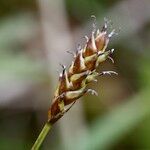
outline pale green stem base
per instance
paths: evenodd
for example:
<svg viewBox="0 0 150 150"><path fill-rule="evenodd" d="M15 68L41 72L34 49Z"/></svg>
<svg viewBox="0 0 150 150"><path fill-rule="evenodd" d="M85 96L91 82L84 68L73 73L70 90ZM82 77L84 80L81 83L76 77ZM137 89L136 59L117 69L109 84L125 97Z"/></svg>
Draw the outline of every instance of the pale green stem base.
<svg viewBox="0 0 150 150"><path fill-rule="evenodd" d="M46 123L43 128L37 139L34 144L31 150L39 150L39 149L45 138L52 126L50 123Z"/></svg>

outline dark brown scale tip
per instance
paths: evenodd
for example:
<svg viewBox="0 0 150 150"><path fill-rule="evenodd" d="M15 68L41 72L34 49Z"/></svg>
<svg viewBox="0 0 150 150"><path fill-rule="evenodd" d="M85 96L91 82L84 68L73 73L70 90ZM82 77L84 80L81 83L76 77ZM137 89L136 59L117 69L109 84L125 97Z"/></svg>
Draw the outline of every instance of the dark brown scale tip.
<svg viewBox="0 0 150 150"><path fill-rule="evenodd" d="M102 28L101 31L102 32L106 32L108 27L107 23L105 21L105 23Z"/></svg>
<svg viewBox="0 0 150 150"><path fill-rule="evenodd" d="M66 66L60 63L60 65L63 69L63 74L64 74L66 67Z"/></svg>
<svg viewBox="0 0 150 150"><path fill-rule="evenodd" d="M111 20L107 19L109 18L104 17L104 22L105 22L101 30L101 32L107 32L108 26L109 24L112 28L112 24Z"/></svg>

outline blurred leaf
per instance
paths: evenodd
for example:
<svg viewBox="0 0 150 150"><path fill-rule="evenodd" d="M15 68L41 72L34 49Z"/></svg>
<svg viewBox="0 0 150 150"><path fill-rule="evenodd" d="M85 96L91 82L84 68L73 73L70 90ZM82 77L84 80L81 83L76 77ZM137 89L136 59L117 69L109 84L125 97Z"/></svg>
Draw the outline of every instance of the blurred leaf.
<svg viewBox="0 0 150 150"><path fill-rule="evenodd" d="M17 79L21 78L22 79L33 79L35 80L45 78L46 80L46 74L48 80L48 75L46 73L46 68L44 69L42 62L39 62L33 61L26 56L21 55L13 56L8 55L6 56L1 58L0 61L0 79L4 79L3 80L8 78L11 79L11 78L14 79L14 78Z"/></svg>
<svg viewBox="0 0 150 150"><path fill-rule="evenodd" d="M26 14L21 14L19 15L15 15L0 21L0 79L2 80L13 79L17 79L21 78L22 79L39 80L48 79L48 75L44 66L43 62L39 61L33 60L26 55L26 53L24 53L24 49L22 48L19 49L19 54L13 51L18 49L19 44L25 43L25 42L30 40L35 35L37 27L36 22L32 15Z"/></svg>
<svg viewBox="0 0 150 150"><path fill-rule="evenodd" d="M0 52L3 51L3 52L7 49L9 48L11 50L12 45L16 44L20 44L19 43L30 39L34 34L36 30L36 22L34 18L30 15L26 14L22 14L18 15L12 16L6 19L2 19L0 22Z"/></svg>
<svg viewBox="0 0 150 150"><path fill-rule="evenodd" d="M139 69L140 73L139 76L140 82L139 80L140 83L143 87L148 86L149 88L150 84L150 71L149 67L150 65L149 54L148 54L144 57L143 57L142 61L140 63Z"/></svg>
<svg viewBox="0 0 150 150"><path fill-rule="evenodd" d="M21 150L25 150L26 148L25 147L26 143L25 143L24 139L18 139L14 138L16 139L3 138L1 139L0 137L0 148L3 150L11 150L9 149L13 150L17 150L17 149Z"/></svg>

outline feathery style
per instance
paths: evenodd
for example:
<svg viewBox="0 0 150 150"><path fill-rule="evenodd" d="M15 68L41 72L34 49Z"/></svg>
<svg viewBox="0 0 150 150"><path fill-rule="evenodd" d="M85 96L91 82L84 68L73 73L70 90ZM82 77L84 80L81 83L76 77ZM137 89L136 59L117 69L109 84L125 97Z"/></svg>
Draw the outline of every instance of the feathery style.
<svg viewBox="0 0 150 150"><path fill-rule="evenodd" d="M56 90L54 96L53 100L48 112L48 122L52 124L53 124L65 114L73 105L76 101L78 99L87 93L90 93L97 96L97 92L91 89L87 88L88 83L95 81L98 81L95 79L99 76L107 74L117 74L116 72L112 71L104 71L100 73L96 71L97 67L108 58L112 60L113 63L113 59L109 56L114 52L114 49L113 49L106 51L107 46L111 37L115 34L115 29L113 29L109 34L107 30L108 26L108 21L105 21L105 23L101 30L94 28L94 29L91 34L90 38L86 37L87 42L83 48L79 48L74 56L74 60L68 69L68 71L64 65L62 65L63 70L61 74L60 72L59 78L59 82Z"/></svg>

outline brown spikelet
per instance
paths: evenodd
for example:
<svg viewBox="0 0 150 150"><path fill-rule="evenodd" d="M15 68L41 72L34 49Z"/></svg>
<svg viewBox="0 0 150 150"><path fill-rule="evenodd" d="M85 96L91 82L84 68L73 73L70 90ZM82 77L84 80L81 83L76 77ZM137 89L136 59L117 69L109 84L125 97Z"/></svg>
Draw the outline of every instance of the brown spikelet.
<svg viewBox="0 0 150 150"><path fill-rule="evenodd" d="M89 92L92 94L98 95L97 94L94 90L88 89L87 88L87 84L93 81L96 81L96 77L106 74L113 74L111 73L118 74L112 71L105 71L100 73L96 72L97 67L99 66L101 62L105 61L108 58L110 58L110 54L112 54L114 50L114 49L106 51L107 46L112 35L115 34L115 30L108 34L107 31L107 23L106 21L101 31L98 29L97 31L93 31L90 38L87 41L86 45L82 48L78 50L75 56L74 60L67 71L65 66L62 65L63 69L63 70L59 77L59 81L58 86L55 93L54 98L48 112L48 122L52 123L53 124L54 123L64 115L72 106L76 101L78 99L85 94Z"/></svg>

